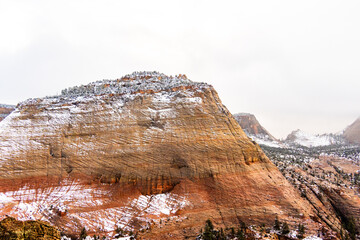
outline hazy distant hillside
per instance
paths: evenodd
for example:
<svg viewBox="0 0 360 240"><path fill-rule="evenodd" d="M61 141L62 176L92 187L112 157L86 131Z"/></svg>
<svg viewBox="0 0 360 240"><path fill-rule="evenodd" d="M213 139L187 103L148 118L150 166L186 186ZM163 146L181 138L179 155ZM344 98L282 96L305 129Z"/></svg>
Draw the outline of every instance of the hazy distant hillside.
<svg viewBox="0 0 360 240"><path fill-rule="evenodd" d="M348 127L345 130L343 136L344 134L345 139L351 143L353 143L360 144L360 118L357 119L357 120Z"/></svg>
<svg viewBox="0 0 360 240"><path fill-rule="evenodd" d="M285 140L286 143L292 145L299 145L309 147L314 147L331 145L338 144L344 144L345 142L342 136L340 135L333 134L329 134L315 135L304 132L298 129L289 134Z"/></svg>
<svg viewBox="0 0 360 240"><path fill-rule="evenodd" d="M274 137L261 125L253 114L247 113L236 113L238 114L233 114L233 115L236 120L240 125L244 131L248 136L249 137L256 142L261 145L265 145L273 147L281 147L282 145L279 140L278 140Z"/></svg>

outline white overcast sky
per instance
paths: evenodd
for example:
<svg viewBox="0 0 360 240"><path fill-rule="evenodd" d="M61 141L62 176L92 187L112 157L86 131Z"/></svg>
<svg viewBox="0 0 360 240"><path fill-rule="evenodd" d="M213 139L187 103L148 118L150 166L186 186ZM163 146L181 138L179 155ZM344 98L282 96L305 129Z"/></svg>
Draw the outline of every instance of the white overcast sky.
<svg viewBox="0 0 360 240"><path fill-rule="evenodd" d="M50 0L34 1L0 0L0 103L14 104L28 98L57 94L64 88L103 79L115 79L133 71L154 70L170 75L185 73L192 80L210 83L216 88L223 102L232 113L247 112L255 114L261 124L277 137L284 137L291 131L299 128L311 133L338 132L354 121L360 114L360 0L337 1L327 0L320 1L312 0L295 1L291 0L202 1L146 0L141 1L105 0L94 1L88 0L54 1Z"/></svg>

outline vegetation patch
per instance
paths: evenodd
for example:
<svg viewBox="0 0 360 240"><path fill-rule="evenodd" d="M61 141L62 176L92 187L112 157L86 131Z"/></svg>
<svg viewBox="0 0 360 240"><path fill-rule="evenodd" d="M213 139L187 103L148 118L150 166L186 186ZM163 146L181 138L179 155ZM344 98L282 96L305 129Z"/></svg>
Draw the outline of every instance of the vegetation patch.
<svg viewBox="0 0 360 240"><path fill-rule="evenodd" d="M8 217L0 221L0 239L5 240L60 240L60 232L56 228L45 222L41 221L19 221L12 217Z"/></svg>

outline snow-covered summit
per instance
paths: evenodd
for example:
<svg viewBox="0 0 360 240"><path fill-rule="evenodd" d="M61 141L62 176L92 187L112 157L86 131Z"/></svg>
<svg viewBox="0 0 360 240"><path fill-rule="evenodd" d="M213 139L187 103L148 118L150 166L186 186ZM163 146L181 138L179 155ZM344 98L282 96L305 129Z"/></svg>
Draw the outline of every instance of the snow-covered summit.
<svg viewBox="0 0 360 240"><path fill-rule="evenodd" d="M42 98L47 100L56 99L75 99L81 97L89 98L89 97L113 94L122 95L132 94L142 92L152 92L154 93L164 91L169 91L183 87L193 87L198 89L202 89L209 86L208 84L199 82L194 82L187 78L186 74L181 74L174 76L170 76L154 71L143 71L139 72L138 71L126 75L121 78L113 80L103 80L97 81L84 85L67 88L62 90L60 95ZM40 100L37 98L35 99L29 99L19 104L24 105Z"/></svg>
<svg viewBox="0 0 360 240"><path fill-rule="evenodd" d="M299 145L309 147L315 147L324 146L343 143L343 139L340 135L332 134L326 134L318 135L320 134L315 135L301 131L302 130L298 129L289 134L285 140L286 143Z"/></svg>
<svg viewBox="0 0 360 240"><path fill-rule="evenodd" d="M155 71L153 72L144 71L142 72L134 72L131 74L126 75L119 79L113 80L106 80L98 81L85 85L78 86L65 89L61 91L61 96L78 96L91 95L114 94L123 94L132 93L140 91L146 91L150 90L157 91L162 91L181 86L200 86L207 85L204 83L197 83L190 80L184 75L180 74L175 76L168 76L164 74Z"/></svg>

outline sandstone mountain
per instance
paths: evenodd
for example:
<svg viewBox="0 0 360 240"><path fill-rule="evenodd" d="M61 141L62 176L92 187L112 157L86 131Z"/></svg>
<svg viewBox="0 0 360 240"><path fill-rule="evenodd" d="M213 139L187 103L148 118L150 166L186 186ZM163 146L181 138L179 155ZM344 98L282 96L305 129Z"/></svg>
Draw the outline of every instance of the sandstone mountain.
<svg viewBox="0 0 360 240"><path fill-rule="evenodd" d="M343 134L344 138L351 143L360 144L360 118L357 119L357 120L348 127L345 130Z"/></svg>
<svg viewBox="0 0 360 240"><path fill-rule="evenodd" d="M253 114L247 113L238 113L233 115L235 119L247 135L249 137L253 140L259 144L264 145L276 147L279 147L283 145L281 142L274 137L261 125Z"/></svg>
<svg viewBox="0 0 360 240"><path fill-rule="evenodd" d="M249 135L261 135L268 136L268 138L272 140L276 140L264 127L260 125L260 124L256 118L253 114L245 113L237 113L239 114L234 114L234 117L238 122L244 131L246 133Z"/></svg>
<svg viewBox="0 0 360 240"><path fill-rule="evenodd" d="M15 109L15 106L11 105L0 104L0 122L7 116Z"/></svg>
<svg viewBox="0 0 360 240"><path fill-rule="evenodd" d="M230 227L240 222L273 224L275 218L287 220L291 226L303 221L309 230L319 228L321 224L314 215L313 209L288 182L257 145L250 141L237 122L222 103L213 87L207 84L192 82L184 75L171 77L155 72L135 72L120 79L99 81L83 86L66 89L58 96L28 100L19 104L15 111L0 123L0 213L26 220L31 219L46 220L57 226L65 233L76 234L84 227L90 232L110 236L116 228L137 232L145 239L181 239L196 236L206 219L212 219L217 226Z"/></svg>

